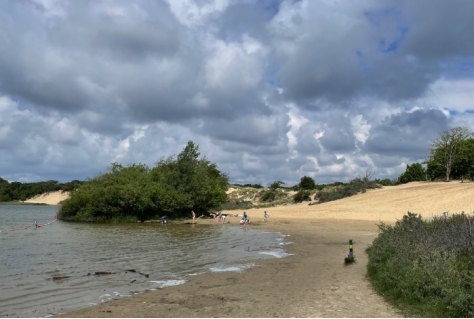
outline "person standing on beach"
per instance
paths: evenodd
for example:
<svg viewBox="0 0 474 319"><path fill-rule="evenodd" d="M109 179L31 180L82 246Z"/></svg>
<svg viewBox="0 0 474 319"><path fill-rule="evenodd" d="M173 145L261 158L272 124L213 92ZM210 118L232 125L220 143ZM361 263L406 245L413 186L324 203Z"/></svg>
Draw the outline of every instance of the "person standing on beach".
<svg viewBox="0 0 474 319"><path fill-rule="evenodd" d="M35 223L35 228L38 228L38 225L36 220Z"/></svg>
<svg viewBox="0 0 474 319"><path fill-rule="evenodd" d="M192 210L192 216L193 224L197 223L196 222L196 216L194 210Z"/></svg>
<svg viewBox="0 0 474 319"><path fill-rule="evenodd" d="M264 221L266 224L269 217L269 215L265 210L264 215Z"/></svg>

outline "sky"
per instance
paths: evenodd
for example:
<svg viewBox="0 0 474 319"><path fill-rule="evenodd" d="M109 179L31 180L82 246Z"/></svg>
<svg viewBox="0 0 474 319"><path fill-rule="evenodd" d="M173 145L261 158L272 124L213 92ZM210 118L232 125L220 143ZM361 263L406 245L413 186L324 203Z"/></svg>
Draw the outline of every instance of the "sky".
<svg viewBox="0 0 474 319"><path fill-rule="evenodd" d="M277 180L293 186L304 176L311 176L318 183L348 181L369 171L377 178L396 178L409 164L426 159L431 142L450 127L463 126L474 131L474 18L474 0L371 1L223 0L114 1L110 0L0 0L0 176L9 181L32 182L54 179L62 182L91 178L105 172L111 163L143 163L152 167L160 158L178 155L190 139L198 145L201 153L228 175L231 183L259 183L266 186Z"/></svg>

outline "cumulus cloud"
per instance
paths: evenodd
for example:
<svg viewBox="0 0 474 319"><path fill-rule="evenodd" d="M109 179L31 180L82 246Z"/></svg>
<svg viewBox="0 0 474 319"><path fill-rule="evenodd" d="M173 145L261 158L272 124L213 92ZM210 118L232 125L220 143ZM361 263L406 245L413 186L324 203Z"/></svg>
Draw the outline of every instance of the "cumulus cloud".
<svg viewBox="0 0 474 319"><path fill-rule="evenodd" d="M160 157L178 154L189 139L200 145L202 153L228 173L232 182L270 184L274 179L296 184L302 175L308 175L320 182L348 180L369 170L376 171L376 177L396 177L408 164L425 158L431 140L448 128L461 125L474 129L474 110L470 104L474 90L474 47L470 39L474 26L469 14L472 3L465 1L360 1L356 2L272 0L259 1L233 0L139 1L91 0L73 2L61 0L0 1L0 176L12 180L31 181L49 179L67 180L87 178L104 171L111 162L154 164Z"/></svg>

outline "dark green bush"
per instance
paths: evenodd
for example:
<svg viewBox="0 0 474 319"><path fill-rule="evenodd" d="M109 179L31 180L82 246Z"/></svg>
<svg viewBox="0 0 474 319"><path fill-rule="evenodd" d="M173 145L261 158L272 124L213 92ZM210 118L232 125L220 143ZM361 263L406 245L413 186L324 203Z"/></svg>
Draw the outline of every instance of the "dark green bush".
<svg viewBox="0 0 474 319"><path fill-rule="evenodd" d="M264 191L261 197L260 196L260 201L265 202L270 202L275 200L277 196L277 191L273 189L269 189L271 190Z"/></svg>
<svg viewBox="0 0 474 319"><path fill-rule="evenodd" d="M310 192L307 190L301 190L297 192L293 197L295 203L299 203L305 201L311 201Z"/></svg>
<svg viewBox="0 0 474 319"><path fill-rule="evenodd" d="M409 213L393 226L387 225L382 223L378 225L380 233L367 250L369 260L367 268L369 278L378 292L382 294L390 301L399 306L411 316L452 317L474 317L474 296L473 292L474 284L474 217L463 214L456 214L449 217L437 217L430 221L423 221L420 215Z"/></svg>
<svg viewBox="0 0 474 319"><path fill-rule="evenodd" d="M187 145L178 156L160 160L152 170L143 164L134 164L126 166L116 163L112 164L108 172L91 179L72 192L70 198L64 202L59 213L59 217L65 219L88 221L139 220L153 219L165 214L170 218L178 218L189 216L192 209L198 214L203 214L222 205L227 199L228 178L226 174L220 172L215 164L211 163L205 158L199 158L198 146L190 140Z"/></svg>
<svg viewBox="0 0 474 319"><path fill-rule="evenodd" d="M319 203L322 203L340 199L358 194L359 193L365 193L367 189L373 189L382 187L375 182L377 181L370 180L371 174L366 174L364 178L359 177L352 180L347 184L338 184L338 187L326 191L326 190L319 191L316 196L319 200Z"/></svg>
<svg viewBox="0 0 474 319"><path fill-rule="evenodd" d="M399 176L398 180L400 184L409 183L409 182L418 181L425 181L427 176L427 172L426 171L423 167L421 163L414 163L411 165L407 165L406 168L405 172L404 172Z"/></svg>

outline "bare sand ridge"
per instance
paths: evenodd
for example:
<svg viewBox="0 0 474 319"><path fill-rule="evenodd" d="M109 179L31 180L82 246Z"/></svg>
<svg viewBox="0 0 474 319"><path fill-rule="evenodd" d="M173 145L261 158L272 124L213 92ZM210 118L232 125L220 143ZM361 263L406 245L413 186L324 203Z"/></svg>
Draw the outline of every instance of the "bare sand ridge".
<svg viewBox="0 0 474 319"><path fill-rule="evenodd" d="M44 194L38 195L25 201L27 203L41 203L51 205L58 205L60 202L69 198L69 192L55 191L53 192L46 193Z"/></svg>
<svg viewBox="0 0 474 319"><path fill-rule="evenodd" d="M270 208L246 210L252 222L251 227L281 232L290 235L287 240L293 243L284 247L292 256L281 259L259 261L258 266L241 274L233 273L205 274L191 278L186 284L149 292L63 315L65 317L402 317L401 313L389 305L373 291L366 278L367 258L364 251L377 235L376 222L380 220L391 223L401 218L408 211L422 214L427 217L447 211L452 213L461 211L470 212L474 203L474 183L462 183L455 181L448 183L415 183L369 191L350 198L318 205L302 204ZM347 267L343 266L343 259L348 254L348 239L354 239L354 251L357 263ZM198 225L189 225L194 228L204 223L210 223L218 227L234 227L230 225L218 225L214 220L200 220ZM265 209L270 215L270 221L265 225L261 220ZM229 218L230 224L238 224L239 218Z"/></svg>

